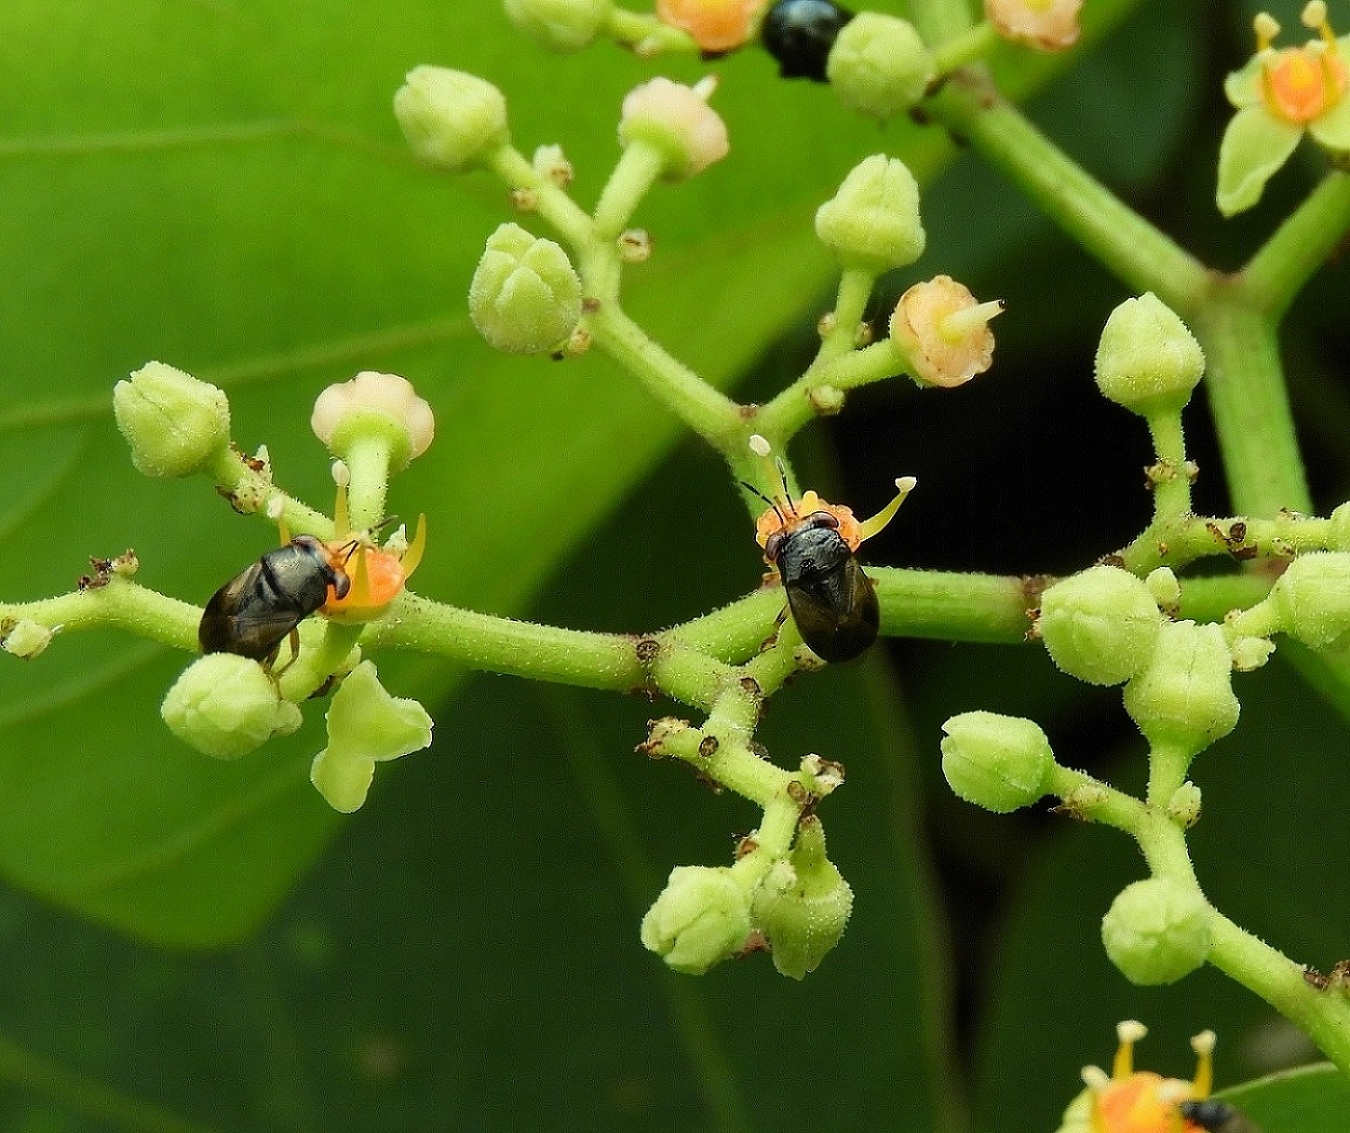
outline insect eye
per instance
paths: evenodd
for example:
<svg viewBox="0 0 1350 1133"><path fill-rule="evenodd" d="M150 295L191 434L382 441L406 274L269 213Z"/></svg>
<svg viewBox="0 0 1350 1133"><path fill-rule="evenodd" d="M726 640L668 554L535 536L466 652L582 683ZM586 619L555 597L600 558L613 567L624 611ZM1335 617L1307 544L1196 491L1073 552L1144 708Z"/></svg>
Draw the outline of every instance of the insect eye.
<svg viewBox="0 0 1350 1133"><path fill-rule="evenodd" d="M345 571L337 568L333 573L332 587L336 598L340 600L346 597L351 588L351 579Z"/></svg>
<svg viewBox="0 0 1350 1133"><path fill-rule="evenodd" d="M837 530L840 526L838 517L832 513L824 511L817 511L808 517L805 523L812 527L822 527Z"/></svg>
<svg viewBox="0 0 1350 1133"><path fill-rule="evenodd" d="M771 562L777 559L781 550L785 537L784 531L780 530L769 536L764 549L766 558Z"/></svg>

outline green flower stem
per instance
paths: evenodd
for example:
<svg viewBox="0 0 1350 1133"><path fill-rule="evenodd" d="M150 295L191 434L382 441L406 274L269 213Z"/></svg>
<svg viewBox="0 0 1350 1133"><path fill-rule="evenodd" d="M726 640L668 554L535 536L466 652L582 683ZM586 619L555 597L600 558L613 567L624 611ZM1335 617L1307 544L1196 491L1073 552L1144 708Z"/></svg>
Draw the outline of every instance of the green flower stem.
<svg viewBox="0 0 1350 1133"><path fill-rule="evenodd" d="M197 629L202 615L202 609L143 587L114 574L104 585L32 602L0 605L0 621L29 619L50 629L60 628L64 631L104 627L118 628L163 644L192 652L198 651Z"/></svg>
<svg viewBox="0 0 1350 1133"><path fill-rule="evenodd" d="M666 161L664 153L656 147L636 138L624 149L602 192L594 214L595 240L607 243L614 242L628 225L635 211L662 173Z"/></svg>
<svg viewBox="0 0 1350 1133"><path fill-rule="evenodd" d="M803 643L795 622L789 618L779 629L773 646L765 649L743 666L744 675L754 681L764 697L772 696L803 667L799 659L799 648Z"/></svg>
<svg viewBox="0 0 1350 1133"><path fill-rule="evenodd" d="M608 34L622 45L640 49L643 56L654 56L658 54L700 54L697 44L687 33L663 23L651 15L641 14L616 5L610 16L607 29Z"/></svg>
<svg viewBox="0 0 1350 1133"><path fill-rule="evenodd" d="M1281 620L1272 603L1260 602L1233 617L1224 624L1225 637L1230 643L1241 637L1269 637L1282 629Z"/></svg>
<svg viewBox="0 0 1350 1133"><path fill-rule="evenodd" d="M1191 496L1181 415L1178 411L1157 414L1149 417L1147 422L1159 462L1161 475L1154 486L1154 507L1155 521L1184 518L1191 512Z"/></svg>
<svg viewBox="0 0 1350 1133"><path fill-rule="evenodd" d="M862 349L853 349L853 335L850 331L846 352L835 351L826 357L828 341L822 345L821 354L805 373L758 410L754 420L755 428L778 448L818 414L811 393L822 386L845 391L890 378L905 372L905 366L890 339L874 343ZM831 335L839 333L837 324Z"/></svg>
<svg viewBox="0 0 1350 1133"><path fill-rule="evenodd" d="M1257 559L1288 559L1297 553L1327 549L1331 529L1328 520L1278 511L1271 519L1245 519L1238 517L1183 516L1155 521L1138 537L1118 553L1127 569L1141 575L1163 565L1178 569L1198 559L1227 553L1242 561Z"/></svg>
<svg viewBox="0 0 1350 1133"><path fill-rule="evenodd" d="M348 496L349 520L352 532L367 531L386 518L386 495L390 473L391 450L388 438L382 435L366 433L355 438L341 455L349 471Z"/></svg>
<svg viewBox="0 0 1350 1133"><path fill-rule="evenodd" d="M689 647L729 663L738 663L756 654L767 636L769 624L785 606L785 596L780 586L761 588L727 606L674 628L662 635L663 640Z"/></svg>
<svg viewBox="0 0 1350 1133"><path fill-rule="evenodd" d="M736 669L687 647L663 645L651 669L652 680L666 694L684 703L714 712L738 677ZM749 731L749 726L739 717L729 723L734 729Z"/></svg>
<svg viewBox="0 0 1350 1133"><path fill-rule="evenodd" d="M854 267L845 267L842 271L830 328L824 336L816 358L808 374L820 366L852 352L857 345L857 335L878 277L875 272Z"/></svg>
<svg viewBox="0 0 1350 1133"><path fill-rule="evenodd" d="M1146 818L1148 811L1142 802L1083 772L1055 764L1045 784L1046 792L1060 798L1073 813L1084 820L1096 822L1133 834Z"/></svg>
<svg viewBox="0 0 1350 1133"><path fill-rule="evenodd" d="M939 75L946 75L960 68L987 58L1001 40L991 21L983 20L968 30L938 45L932 49L936 69Z"/></svg>
<svg viewBox="0 0 1350 1133"><path fill-rule="evenodd" d="M912 0L910 7L910 17L926 42L939 44L965 35L975 25L970 6L965 0Z"/></svg>
<svg viewBox="0 0 1350 1133"><path fill-rule="evenodd" d="M1286 219L1250 260L1239 276L1239 286L1252 305L1277 321L1297 293L1341 243L1350 225L1350 174L1333 170Z"/></svg>
<svg viewBox="0 0 1350 1133"><path fill-rule="evenodd" d="M494 152L488 160L489 168L512 189L525 190L533 195L536 211L575 248L580 249L594 240L594 226L590 216L570 198L568 194L548 177L539 173L519 151L508 145Z"/></svg>
<svg viewBox="0 0 1350 1133"><path fill-rule="evenodd" d="M1207 370L1204 379L1220 443L1226 477L1235 511L1250 516L1272 516L1283 508L1308 514L1312 509L1301 453L1297 442L1272 319L1250 305L1238 282L1217 281L1210 301L1193 313L1192 327L1206 354Z"/></svg>
<svg viewBox="0 0 1350 1133"><path fill-rule="evenodd" d="M792 798L785 783L782 789L765 804L763 818L753 836L756 848L732 865L732 874L749 890L759 883L776 863L788 854L800 820L801 812L800 804Z"/></svg>
<svg viewBox="0 0 1350 1133"><path fill-rule="evenodd" d="M405 591L381 620L366 627L362 637L363 648L399 648L448 658L479 669L594 688L631 691L647 686L647 673L637 656L635 638L618 635L568 630L490 616L439 603Z"/></svg>
<svg viewBox="0 0 1350 1133"><path fill-rule="evenodd" d="M250 460L237 450L227 449L217 457L209 472L221 493L240 502L241 508L268 515L270 507L276 507L275 501L280 500L280 512L276 519L284 522L293 534L304 533L326 540L334 537L333 521L325 515L291 497L272 484L270 470L256 471L246 462Z"/></svg>
<svg viewBox="0 0 1350 1133"><path fill-rule="evenodd" d="M1304 979L1305 969L1216 911L1211 920L1212 944L1208 962L1263 999L1311 1037L1325 1055L1345 1073L1350 1074L1350 998L1333 990L1317 990Z"/></svg>
<svg viewBox="0 0 1350 1133"><path fill-rule="evenodd" d="M1149 752L1149 778L1146 800L1148 805L1160 811L1166 811L1176 791L1185 781L1192 759L1191 752L1161 744Z"/></svg>
<svg viewBox="0 0 1350 1133"><path fill-rule="evenodd" d="M653 396L734 464L748 457L742 455L749 432L736 404L659 346L613 302L602 302L599 309L588 320L595 344L639 380Z"/></svg>
<svg viewBox="0 0 1350 1133"><path fill-rule="evenodd" d="M1023 641L1032 624L1027 612L1039 605L1039 592L1048 581L1005 576L868 567L866 572L875 582L882 613L880 630L887 635L966 641L1015 643Z"/></svg>
<svg viewBox="0 0 1350 1133"><path fill-rule="evenodd" d="M301 703L315 693L336 672L342 669L352 651L357 645L365 627L361 625L345 625L322 619L316 619L319 633L318 639L309 638L294 660L287 664L280 660L275 671L279 673L278 682L283 697L295 703ZM287 656L287 647L283 646L282 657Z"/></svg>
<svg viewBox="0 0 1350 1133"><path fill-rule="evenodd" d="M969 71L959 72L928 102L934 117L970 143L1009 177L1052 219L1082 246L1138 292L1153 290L1166 304L1179 312L1193 311L1209 287L1209 273L1201 263L1123 203L1040 132L992 86Z"/></svg>
<svg viewBox="0 0 1350 1133"><path fill-rule="evenodd" d="M1246 573L1237 575L1182 580L1181 617L1198 622L1221 622L1229 611L1248 608L1263 600L1271 589L1272 579L1263 575Z"/></svg>

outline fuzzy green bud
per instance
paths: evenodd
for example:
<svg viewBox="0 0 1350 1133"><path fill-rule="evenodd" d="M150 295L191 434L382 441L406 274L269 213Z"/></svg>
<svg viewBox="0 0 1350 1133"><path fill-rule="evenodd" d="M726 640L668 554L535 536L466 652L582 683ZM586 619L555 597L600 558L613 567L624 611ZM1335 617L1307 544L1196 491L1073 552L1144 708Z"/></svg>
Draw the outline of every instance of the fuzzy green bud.
<svg viewBox="0 0 1350 1133"><path fill-rule="evenodd" d="M996 813L1006 813L1033 804L1046 793L1046 781L1054 765L1054 756L1047 738L1041 728L1030 720L975 710L952 717L942 727L946 734L941 743L943 773L955 794L966 801Z"/></svg>
<svg viewBox="0 0 1350 1133"><path fill-rule="evenodd" d="M819 239L833 250L844 266L871 271L876 274L912 263L924 251L925 235L920 219L918 184L902 161L877 154L865 159L848 173L837 193L817 210L815 225Z"/></svg>
<svg viewBox="0 0 1350 1133"><path fill-rule="evenodd" d="M328 746L315 757L311 769L311 782L333 809L349 814L363 805L373 778L375 762L388 761L428 747L432 739L432 719L416 700L392 697L379 681L374 663L363 661L344 680L333 697L327 715Z"/></svg>
<svg viewBox="0 0 1350 1133"><path fill-rule="evenodd" d="M801 822L791 855L776 862L755 891L751 909L753 923L763 932L771 947L774 966L782 974L799 980L819 966L825 955L835 947L844 931L852 909L853 892L826 854L825 840L820 820L812 815Z"/></svg>
<svg viewBox="0 0 1350 1133"><path fill-rule="evenodd" d="M9 623L0 623L0 648L13 655L29 661L43 653L51 641L55 631L29 619L22 619Z"/></svg>
<svg viewBox="0 0 1350 1133"><path fill-rule="evenodd" d="M686 866L673 868L667 885L641 921L641 940L645 947L661 956L672 969L691 974L701 974L741 950L751 932L749 895L729 868Z"/></svg>
<svg viewBox="0 0 1350 1133"><path fill-rule="evenodd" d="M614 8L612 0L504 0L504 9L509 20L521 31L549 49L561 52L578 51L593 42L608 23Z"/></svg>
<svg viewBox="0 0 1350 1133"><path fill-rule="evenodd" d="M1290 636L1315 650L1339 650L1350 646L1350 552L1319 552L1301 555L1292 562L1277 581L1269 597L1282 630Z"/></svg>
<svg viewBox="0 0 1350 1133"><path fill-rule="evenodd" d="M1202 806L1202 796L1200 788L1188 780L1175 790L1167 806L1167 816L1174 822L1183 827L1189 827L1199 820Z"/></svg>
<svg viewBox="0 0 1350 1133"><path fill-rule="evenodd" d="M1241 708L1232 690L1232 655L1221 626L1213 624L1199 625L1190 621L1163 624L1149 665L1126 685L1123 698L1125 708L1152 746L1169 748L1193 755L1234 730Z"/></svg>
<svg viewBox="0 0 1350 1133"><path fill-rule="evenodd" d="M1109 316L1098 345L1095 370L1096 382L1103 396L1142 416L1181 411L1204 373L1205 359L1198 342L1182 320L1151 292L1123 302Z"/></svg>
<svg viewBox="0 0 1350 1133"><path fill-rule="evenodd" d="M166 695L161 706L161 718L178 737L202 753L224 760L234 760L258 748L274 734L287 735L299 728L302 716L297 706L281 698L274 678L256 661L229 653L213 653L196 660L184 671Z"/></svg>
<svg viewBox="0 0 1350 1133"><path fill-rule="evenodd" d="M1265 637L1248 636L1238 638L1230 643L1230 648L1234 671L1249 672L1263 667L1275 651L1275 644Z"/></svg>
<svg viewBox="0 0 1350 1133"><path fill-rule="evenodd" d="M470 285L469 310L474 325L490 345L505 352L523 354L542 353L560 346L574 330L582 314L582 284L565 251L551 240L537 239L514 222L501 225L490 237Z"/></svg>
<svg viewBox="0 0 1350 1133"><path fill-rule="evenodd" d="M1182 596L1181 585L1175 573L1169 567L1158 567L1146 577L1145 582L1157 606L1165 610L1175 611L1179 609Z"/></svg>
<svg viewBox="0 0 1350 1133"><path fill-rule="evenodd" d="M1164 621L1149 586L1125 570L1106 565L1098 565L1053 585L1044 592L1037 628L1055 665L1071 676L1091 684L1110 685L1122 683L1140 671L1148 663Z"/></svg>
<svg viewBox="0 0 1350 1133"><path fill-rule="evenodd" d="M159 477L183 477L205 469L228 446L230 439L230 417L228 399L222 390L161 362L151 362L114 387L114 412L117 425L130 447L133 465L145 475Z"/></svg>
<svg viewBox="0 0 1350 1133"><path fill-rule="evenodd" d="M1210 909L1201 895L1193 889L1166 878L1152 878L1132 883L1118 894L1102 921L1102 939L1109 959L1133 983L1144 987L1174 983L1205 963L1211 947Z"/></svg>
<svg viewBox="0 0 1350 1133"><path fill-rule="evenodd" d="M485 80L465 72L422 64L412 70L394 97L394 111L405 136L415 153L433 165L455 172L465 171L482 163L493 153L509 142L506 101L499 89Z"/></svg>
<svg viewBox="0 0 1350 1133"><path fill-rule="evenodd" d="M903 19L874 12L860 12L841 29L828 56L826 75L842 102L853 111L884 119L908 110L922 99L936 76L934 60L914 26Z"/></svg>
<svg viewBox="0 0 1350 1133"><path fill-rule="evenodd" d="M1350 502L1339 505L1329 516L1329 527L1327 545L1329 550L1350 552Z"/></svg>

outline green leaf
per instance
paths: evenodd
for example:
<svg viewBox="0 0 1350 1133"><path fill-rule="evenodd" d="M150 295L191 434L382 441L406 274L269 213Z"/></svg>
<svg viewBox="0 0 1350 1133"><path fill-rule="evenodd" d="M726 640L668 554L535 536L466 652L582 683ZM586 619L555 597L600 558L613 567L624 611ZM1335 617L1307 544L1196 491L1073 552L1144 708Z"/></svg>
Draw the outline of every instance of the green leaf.
<svg viewBox="0 0 1350 1133"><path fill-rule="evenodd" d="M1266 1133L1340 1133L1345 1128L1346 1114L1350 1112L1350 1079L1330 1064L1319 1064L1284 1072L1222 1091L1222 1097L1237 1107Z"/></svg>

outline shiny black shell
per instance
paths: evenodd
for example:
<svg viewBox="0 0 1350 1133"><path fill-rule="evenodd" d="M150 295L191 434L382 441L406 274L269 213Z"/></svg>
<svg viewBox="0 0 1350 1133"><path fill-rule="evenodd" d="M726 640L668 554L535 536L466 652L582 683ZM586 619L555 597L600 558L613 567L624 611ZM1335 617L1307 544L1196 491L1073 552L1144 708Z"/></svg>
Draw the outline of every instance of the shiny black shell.
<svg viewBox="0 0 1350 1133"><path fill-rule="evenodd" d="M781 577L793 619L805 643L826 662L848 661L861 655L878 637L880 613L873 583L869 580L848 544L837 531L835 518L828 513L818 512L806 517L801 524L765 547Z"/></svg>
<svg viewBox="0 0 1350 1133"><path fill-rule="evenodd" d="M1222 1101L1211 1099L1182 1101L1178 1105L1178 1111L1182 1117L1200 1126L1210 1133L1259 1133L1257 1126L1232 1106Z"/></svg>
<svg viewBox="0 0 1350 1133"><path fill-rule="evenodd" d="M761 39L766 50L779 64L779 74L784 78L805 78L818 82L827 82L827 62L830 51L840 31L853 17L853 13L828 0L781 0L768 10L761 27Z"/></svg>
<svg viewBox="0 0 1350 1133"><path fill-rule="evenodd" d="M318 610L326 602L330 586L340 598L348 592L351 582L343 570L333 564L331 553L317 538L305 534L266 554L218 590L208 602L199 626L199 641L202 653L231 653L261 661L268 660L303 619Z"/></svg>

